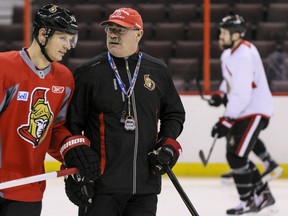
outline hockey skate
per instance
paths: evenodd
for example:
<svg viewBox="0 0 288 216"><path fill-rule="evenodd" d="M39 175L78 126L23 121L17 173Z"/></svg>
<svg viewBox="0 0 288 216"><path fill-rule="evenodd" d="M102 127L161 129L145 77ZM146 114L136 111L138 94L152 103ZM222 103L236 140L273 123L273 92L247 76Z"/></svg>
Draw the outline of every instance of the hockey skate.
<svg viewBox="0 0 288 216"><path fill-rule="evenodd" d="M237 207L230 209L229 209L226 211L227 215L241 215L246 213L250 213L257 212L258 210L258 209L253 198L250 199L246 201L241 201L239 205Z"/></svg>
<svg viewBox="0 0 288 216"><path fill-rule="evenodd" d="M275 200L273 196L270 191L264 191L262 194L255 198L255 203L257 207L257 212L258 212L267 207L271 206L275 204Z"/></svg>
<svg viewBox="0 0 288 216"><path fill-rule="evenodd" d="M271 160L268 167L266 169L263 173L262 175L262 179L264 183L265 183L279 177L283 172L283 168L280 167L275 161Z"/></svg>

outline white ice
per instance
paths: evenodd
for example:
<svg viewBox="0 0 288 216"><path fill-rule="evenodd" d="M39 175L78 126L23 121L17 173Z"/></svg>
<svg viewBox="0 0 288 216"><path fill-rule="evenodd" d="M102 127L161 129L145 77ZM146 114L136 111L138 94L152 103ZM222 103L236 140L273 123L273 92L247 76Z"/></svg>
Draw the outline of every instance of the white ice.
<svg viewBox="0 0 288 216"><path fill-rule="evenodd" d="M239 204L238 197L235 186L232 184L223 184L219 178L177 178L200 216L225 216L228 208L234 207ZM43 201L43 208L41 216L77 216L77 207L70 202L66 196L64 189L63 177L58 179L48 180L47 183L47 187ZM157 216L191 216L191 214L180 197L177 191L168 177L163 177L163 183L162 192L159 196ZM276 204L271 208L252 215L259 216L288 216L288 179L277 179L269 183L270 188L276 200Z"/></svg>

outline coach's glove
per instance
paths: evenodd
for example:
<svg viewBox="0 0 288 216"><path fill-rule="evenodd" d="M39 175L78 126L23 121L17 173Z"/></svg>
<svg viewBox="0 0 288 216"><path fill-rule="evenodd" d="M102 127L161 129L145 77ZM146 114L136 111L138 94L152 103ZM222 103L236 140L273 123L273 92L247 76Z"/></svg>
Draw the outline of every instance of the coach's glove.
<svg viewBox="0 0 288 216"><path fill-rule="evenodd" d="M209 105L217 107L221 105L222 104L224 104L226 107L227 101L227 96L224 92L218 91L216 91L211 97L208 102L209 104Z"/></svg>
<svg viewBox="0 0 288 216"><path fill-rule="evenodd" d="M232 119L230 119L225 117L221 117L219 120L214 126L212 130L211 135L213 137L217 134L218 134L218 138L220 138L227 135L234 124L236 122Z"/></svg>
<svg viewBox="0 0 288 216"><path fill-rule="evenodd" d="M171 169L176 163L181 153L182 149L179 143L175 140L171 138L161 138L157 144L156 150L153 151L148 154L150 164L151 168L153 174L161 175L166 173L162 165L167 164L168 164Z"/></svg>
<svg viewBox="0 0 288 216"><path fill-rule="evenodd" d="M84 136L72 136L65 140L65 142L60 151L64 159L65 164L67 168L71 168L74 167L78 168L80 178L76 179L79 181L86 182L92 182L97 178L99 177L100 173L98 163L98 157L96 153L89 145L90 145L90 141Z"/></svg>
<svg viewBox="0 0 288 216"><path fill-rule="evenodd" d="M85 207L91 205L94 195L94 185L91 183L78 182L73 179L75 179L77 174L74 174L76 175L66 177L64 180L65 184L65 190L66 194L71 202L78 206Z"/></svg>

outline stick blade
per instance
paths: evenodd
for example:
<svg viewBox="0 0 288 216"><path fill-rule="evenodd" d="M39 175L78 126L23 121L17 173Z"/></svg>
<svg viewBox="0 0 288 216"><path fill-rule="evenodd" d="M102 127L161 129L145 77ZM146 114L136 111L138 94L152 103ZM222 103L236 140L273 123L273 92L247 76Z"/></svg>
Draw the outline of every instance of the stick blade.
<svg viewBox="0 0 288 216"><path fill-rule="evenodd" d="M199 152L199 156L201 160L203 165L204 165L205 168L207 164L207 162L205 158L204 152L201 150Z"/></svg>

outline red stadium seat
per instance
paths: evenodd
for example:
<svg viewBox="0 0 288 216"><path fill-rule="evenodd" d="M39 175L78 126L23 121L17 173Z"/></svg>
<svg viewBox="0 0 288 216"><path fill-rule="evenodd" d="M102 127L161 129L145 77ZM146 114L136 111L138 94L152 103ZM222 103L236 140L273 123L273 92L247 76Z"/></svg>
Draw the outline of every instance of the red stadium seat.
<svg viewBox="0 0 288 216"><path fill-rule="evenodd" d="M6 41L8 42L13 41L22 41L23 39L23 33L24 35L23 28L24 28L22 24L20 23L16 23L12 25L2 24L0 26L1 31L0 36L0 41Z"/></svg>
<svg viewBox="0 0 288 216"><path fill-rule="evenodd" d="M243 17L246 22L246 23L250 23L254 26L255 26L260 22L264 21L264 8L263 4L259 3L249 3L251 4L243 3L239 3L234 5L234 14L237 14Z"/></svg>
<svg viewBox="0 0 288 216"><path fill-rule="evenodd" d="M287 14L288 8L288 4L287 2L285 3L271 3L268 7L267 11L268 15L268 21L271 22L287 22L288 18L288 12Z"/></svg>
<svg viewBox="0 0 288 216"><path fill-rule="evenodd" d="M195 23L191 22L193 23L189 23L187 31L187 39L190 40L202 41L203 39L204 30L203 23ZM213 40L217 40L219 35L219 30L218 23L210 23L210 32L211 36L210 39Z"/></svg>
<svg viewBox="0 0 288 216"><path fill-rule="evenodd" d="M184 24L182 23L156 23L155 26L155 39L158 40L169 40L174 42L178 40L184 40L185 38Z"/></svg>
<svg viewBox="0 0 288 216"><path fill-rule="evenodd" d="M195 4L171 4L169 7L169 13L168 11L169 17L169 21L172 22L180 22L185 23L194 22L197 20L198 12L197 5Z"/></svg>
<svg viewBox="0 0 288 216"><path fill-rule="evenodd" d="M166 6L163 4L139 4L137 8L138 8L138 11L141 15L144 22L154 23L161 22L165 22L167 19Z"/></svg>
<svg viewBox="0 0 288 216"><path fill-rule="evenodd" d="M274 41L260 40L262 41L254 40L256 41L251 41L256 47L258 50L260 54L261 58L265 58L271 53L276 50L276 42Z"/></svg>
<svg viewBox="0 0 288 216"><path fill-rule="evenodd" d="M170 41L145 41L141 44L142 46L142 51L154 57L162 59L167 63L172 54L172 42Z"/></svg>
<svg viewBox="0 0 288 216"><path fill-rule="evenodd" d="M103 26L100 26L100 23L94 23L92 24L87 26L88 30L89 40L95 40L106 41L106 34Z"/></svg>
<svg viewBox="0 0 288 216"><path fill-rule="evenodd" d="M77 23L83 23L90 24L94 22L99 22L99 21L104 19L104 16L102 12L102 6L97 4L76 4L73 10L74 13L76 18L77 18Z"/></svg>
<svg viewBox="0 0 288 216"><path fill-rule="evenodd" d="M170 58L169 61L168 66L173 80L177 90L180 91L187 91L191 89L192 88L191 84L193 80L195 80L198 73L199 67L199 63L198 59L190 58Z"/></svg>
<svg viewBox="0 0 288 216"><path fill-rule="evenodd" d="M190 41L177 41L175 44L175 57L178 58L192 58L203 59L203 42L201 41L192 41L188 40Z"/></svg>
<svg viewBox="0 0 288 216"><path fill-rule="evenodd" d="M74 57L77 58L91 58L97 55L106 50L106 46L104 42L100 41L79 41L74 51Z"/></svg>
<svg viewBox="0 0 288 216"><path fill-rule="evenodd" d="M231 9L229 4L227 3L213 3L215 4L210 4L210 21L213 22L219 23L223 17L224 17L230 14L231 13ZM203 22L203 16L204 10L203 11L203 6L202 4L201 15L201 21Z"/></svg>
<svg viewBox="0 0 288 216"><path fill-rule="evenodd" d="M258 23L257 28L257 37L256 35L257 40L275 40L278 35L279 32L287 32L288 28L286 21L284 23L284 21L282 22L262 22Z"/></svg>

